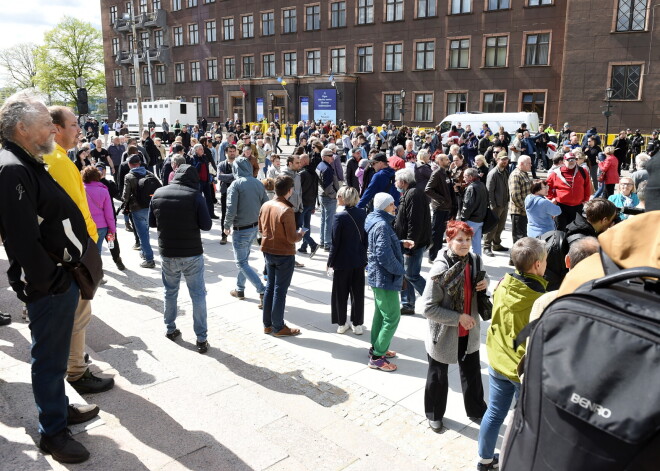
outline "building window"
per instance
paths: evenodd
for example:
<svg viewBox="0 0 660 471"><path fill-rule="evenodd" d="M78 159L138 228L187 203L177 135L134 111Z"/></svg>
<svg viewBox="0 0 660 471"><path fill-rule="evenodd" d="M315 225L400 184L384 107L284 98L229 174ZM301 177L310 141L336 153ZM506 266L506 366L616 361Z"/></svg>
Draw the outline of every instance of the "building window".
<svg viewBox="0 0 660 471"><path fill-rule="evenodd" d="M437 16L437 0L417 0L417 18L422 18L433 17Z"/></svg>
<svg viewBox="0 0 660 471"><path fill-rule="evenodd" d="M117 18L117 6L111 6L110 9L110 23L113 24L116 22Z"/></svg>
<svg viewBox="0 0 660 471"><path fill-rule="evenodd" d="M129 18L133 16L133 2L131 1L132 2L127 2L125 5L125 11Z"/></svg>
<svg viewBox="0 0 660 471"><path fill-rule="evenodd" d="M165 66L163 65L156 65L155 68L155 83L158 84L165 84Z"/></svg>
<svg viewBox="0 0 660 471"><path fill-rule="evenodd" d="M141 46L144 48L149 48L150 46L150 36L149 32L141 32L140 35Z"/></svg>
<svg viewBox="0 0 660 471"><path fill-rule="evenodd" d="M401 21L404 19L403 14L403 0L386 0L386 10L385 21L388 22L397 21Z"/></svg>
<svg viewBox="0 0 660 471"><path fill-rule="evenodd" d="M544 65L549 65L549 57L550 33L542 33L540 34L528 34L526 38L525 65L531 66Z"/></svg>
<svg viewBox="0 0 660 471"><path fill-rule="evenodd" d="M218 76L217 75L217 67L218 69L217 59L207 59L207 79L210 80L217 80Z"/></svg>
<svg viewBox="0 0 660 471"><path fill-rule="evenodd" d="M144 65L146 66L142 66L142 77L141 82L142 80L142 85L148 85L150 82L150 76L148 66Z"/></svg>
<svg viewBox="0 0 660 471"><path fill-rule="evenodd" d="M224 58L224 78L228 80L235 79L236 77L235 58L233 57L228 57Z"/></svg>
<svg viewBox="0 0 660 471"><path fill-rule="evenodd" d="M274 12L266 12L262 14L262 36L270 36L275 34L275 27Z"/></svg>
<svg viewBox="0 0 660 471"><path fill-rule="evenodd" d="M473 10L471 8L472 4L472 0L451 0L451 14L462 14L469 13Z"/></svg>
<svg viewBox="0 0 660 471"><path fill-rule="evenodd" d="M415 45L415 50L416 54L415 59L415 70L426 70L433 69L435 66L434 62L435 50L435 45L434 41L424 41L422 42L417 42Z"/></svg>
<svg viewBox="0 0 660 471"><path fill-rule="evenodd" d="M143 14L148 12L148 9L147 0L139 0L139 10L140 14Z"/></svg>
<svg viewBox="0 0 660 471"><path fill-rule="evenodd" d="M187 0L187 4L188 8L196 7L198 5L198 1L196 0Z"/></svg>
<svg viewBox="0 0 660 471"><path fill-rule="evenodd" d="M331 4L331 28L338 28L346 26L346 1L339 1Z"/></svg>
<svg viewBox="0 0 660 471"><path fill-rule="evenodd" d="M357 72L364 73L368 73L373 72L373 46L359 46L357 49L357 55L358 59L357 68Z"/></svg>
<svg viewBox="0 0 660 471"><path fill-rule="evenodd" d="M320 7L319 5L310 5L305 7L306 15L305 29L308 31L320 30L320 24L321 20Z"/></svg>
<svg viewBox="0 0 660 471"><path fill-rule="evenodd" d="M242 60L243 64L243 78L251 78L255 76L255 69L254 56L243 56Z"/></svg>
<svg viewBox="0 0 660 471"><path fill-rule="evenodd" d="M262 57L262 77L271 77L275 76L275 54L264 54Z"/></svg>
<svg viewBox="0 0 660 471"><path fill-rule="evenodd" d="M203 3L206 4L215 3L215 0L203 0Z"/></svg>
<svg viewBox="0 0 660 471"><path fill-rule="evenodd" d="M648 0L619 0L617 12L617 18L616 31L641 31L645 30L647 6Z"/></svg>
<svg viewBox="0 0 660 471"><path fill-rule="evenodd" d="M133 51L133 43L134 43L132 34L127 35L127 39L126 43L128 47L128 51L131 52Z"/></svg>
<svg viewBox="0 0 660 471"><path fill-rule="evenodd" d="M196 106L196 116L200 117L203 116L202 103L202 98L200 97L192 97L191 100Z"/></svg>
<svg viewBox="0 0 660 471"><path fill-rule="evenodd" d="M176 63L175 66L175 81L176 83L180 83L185 82L185 68L183 63Z"/></svg>
<svg viewBox="0 0 660 471"><path fill-rule="evenodd" d="M336 74L346 74L346 48L338 48L336 49L331 49L331 73Z"/></svg>
<svg viewBox="0 0 660 471"><path fill-rule="evenodd" d="M284 52L284 76L293 76L297 75L297 52Z"/></svg>
<svg viewBox="0 0 660 471"><path fill-rule="evenodd" d="M223 39L226 41L235 39L234 38L234 19L232 18L225 18L221 21L223 21Z"/></svg>
<svg viewBox="0 0 660 471"><path fill-rule="evenodd" d="M241 37L244 39L249 38L254 38L254 19L253 15L246 15L241 17L242 21Z"/></svg>
<svg viewBox="0 0 660 471"><path fill-rule="evenodd" d="M320 50L311 50L306 52L307 64L307 75L321 75L321 55Z"/></svg>
<svg viewBox="0 0 660 471"><path fill-rule="evenodd" d="M217 38L216 29L216 22L217 21L213 20L205 23L205 32L206 42L216 42Z"/></svg>
<svg viewBox="0 0 660 471"><path fill-rule="evenodd" d="M112 38L112 55L115 56L119 53L119 38Z"/></svg>
<svg viewBox="0 0 660 471"><path fill-rule="evenodd" d="M447 114L453 114L467 111L467 93L463 92L458 92L456 93L447 93Z"/></svg>
<svg viewBox="0 0 660 471"><path fill-rule="evenodd" d="M114 86L116 87L120 87L123 85L122 80L122 74L120 69L116 69L113 71L114 77Z"/></svg>
<svg viewBox="0 0 660 471"><path fill-rule="evenodd" d="M396 44L385 44L385 71L400 71L404 68L402 67L403 45L401 42Z"/></svg>
<svg viewBox="0 0 660 471"><path fill-rule="evenodd" d="M432 120L433 93L415 93L415 102L414 117L415 121L432 121Z"/></svg>
<svg viewBox="0 0 660 471"><path fill-rule="evenodd" d="M155 30L154 33L154 47L158 48L162 46L164 42L164 39L163 30Z"/></svg>
<svg viewBox="0 0 660 471"><path fill-rule="evenodd" d="M172 11L177 11L181 10L181 0L172 0Z"/></svg>
<svg viewBox="0 0 660 471"><path fill-rule="evenodd" d="M611 87L614 91L611 99L620 100L636 100L640 99L640 84L642 73L642 65L638 64L636 65L616 65L612 66L611 77Z"/></svg>
<svg viewBox="0 0 660 471"><path fill-rule="evenodd" d="M152 7L154 12L161 9L161 0L153 0L152 3Z"/></svg>
<svg viewBox="0 0 660 471"><path fill-rule="evenodd" d="M286 9L282 11L283 17L283 34L295 33L297 30L297 18L296 9L294 8L292 9Z"/></svg>
<svg viewBox="0 0 660 471"><path fill-rule="evenodd" d="M129 82L130 86L135 86L136 77L135 76L135 71L134 67L129 67Z"/></svg>
<svg viewBox="0 0 660 471"><path fill-rule="evenodd" d="M179 26L175 26L177 27L173 27L173 46L183 46L183 27Z"/></svg>
<svg viewBox="0 0 660 471"><path fill-rule="evenodd" d="M545 122L544 117L546 94L545 92L523 92L521 98L521 111L528 112L536 112L539 118L540 122Z"/></svg>
<svg viewBox="0 0 660 471"><path fill-rule="evenodd" d="M488 0L487 7L488 11L509 9L510 7L510 0Z"/></svg>
<svg viewBox="0 0 660 471"><path fill-rule="evenodd" d="M401 105L401 95L398 91L396 94L384 94L384 120L390 121L397 121L401 119L400 111Z"/></svg>
<svg viewBox="0 0 660 471"><path fill-rule="evenodd" d="M469 67L469 61L470 39L454 39L450 40L449 65L449 69L465 69Z"/></svg>
<svg viewBox="0 0 660 471"><path fill-rule="evenodd" d="M357 19L357 25L374 24L374 0L358 0Z"/></svg>
<svg viewBox="0 0 660 471"><path fill-rule="evenodd" d="M507 63L508 41L508 36L491 36L486 38L485 47L485 52L484 67L506 67Z"/></svg>
<svg viewBox="0 0 660 471"><path fill-rule="evenodd" d="M199 44L199 33L198 24L194 23L196 24L192 24L188 25L189 44L191 45L195 45Z"/></svg>
<svg viewBox="0 0 660 471"><path fill-rule="evenodd" d="M217 97L208 97L208 115L214 117L220 116L219 115L219 98Z"/></svg>
<svg viewBox="0 0 660 471"><path fill-rule="evenodd" d="M504 112L505 93L501 92L489 92L483 94L482 105L482 112L489 113Z"/></svg>
<svg viewBox="0 0 660 471"><path fill-rule="evenodd" d="M198 61L193 61L191 62L190 63L190 69L191 81L194 82L200 81L201 79L200 62Z"/></svg>
<svg viewBox="0 0 660 471"><path fill-rule="evenodd" d="M528 6L536 6L551 5L553 4L553 0L528 0Z"/></svg>

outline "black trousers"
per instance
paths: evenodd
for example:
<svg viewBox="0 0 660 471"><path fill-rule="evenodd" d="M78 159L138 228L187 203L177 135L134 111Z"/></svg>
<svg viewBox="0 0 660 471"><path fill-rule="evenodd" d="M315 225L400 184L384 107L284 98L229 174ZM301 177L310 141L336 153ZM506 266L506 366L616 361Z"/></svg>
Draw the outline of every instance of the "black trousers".
<svg viewBox="0 0 660 471"><path fill-rule="evenodd" d="M608 198L610 196L614 195L615 191L615 184L605 184L605 187L606 195L604 195L604 198Z"/></svg>
<svg viewBox="0 0 660 471"><path fill-rule="evenodd" d="M449 219L450 211L445 210L435 209L432 214L432 227L431 229L432 243L429 249L429 259L433 262L441 249L443 244L443 236L445 232L447 223Z"/></svg>
<svg viewBox="0 0 660 471"><path fill-rule="evenodd" d="M487 408L484 398L484 391L481 376L479 351L465 355L468 340L468 336L458 338L458 360L465 409L468 417L477 418L483 417ZM426 416L429 420L438 421L443 419L446 409L448 390L448 364L439 362L427 355L429 363L424 399Z"/></svg>
<svg viewBox="0 0 660 471"><path fill-rule="evenodd" d="M364 267L345 270L336 269L334 272L331 299L331 320L333 324L345 325L347 320L347 304L349 295L351 300L351 321L353 325L362 325L364 322L364 302L365 280L365 272Z"/></svg>
<svg viewBox="0 0 660 471"><path fill-rule="evenodd" d="M221 228L224 228L224 224L227 210L227 193L225 193L227 192L221 193L220 204L221 202Z"/></svg>
<svg viewBox="0 0 660 471"><path fill-rule="evenodd" d="M577 214L582 212L583 208L582 204L575 206L569 206L558 202L558 205L562 211L560 215L556 218L557 224L557 229L562 231L566 231L566 226L575 220Z"/></svg>
<svg viewBox="0 0 660 471"><path fill-rule="evenodd" d="M527 236L527 228L528 220L526 215L515 214L511 214L512 226L512 236L514 244L518 240Z"/></svg>

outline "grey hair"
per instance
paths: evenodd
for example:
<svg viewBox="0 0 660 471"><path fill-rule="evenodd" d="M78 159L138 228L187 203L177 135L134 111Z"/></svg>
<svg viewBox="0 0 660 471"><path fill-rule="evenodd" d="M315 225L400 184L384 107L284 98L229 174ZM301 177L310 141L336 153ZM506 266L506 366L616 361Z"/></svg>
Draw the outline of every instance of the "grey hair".
<svg viewBox="0 0 660 471"><path fill-rule="evenodd" d="M430 159L430 154L428 150L426 149L420 149L417 155L417 159L424 163L428 163Z"/></svg>
<svg viewBox="0 0 660 471"><path fill-rule="evenodd" d="M193 146L193 152L196 152L198 148L202 148L204 147L203 145L198 143Z"/></svg>
<svg viewBox="0 0 660 471"><path fill-rule="evenodd" d="M179 154L176 154L176 155L172 157L172 164L176 164L177 169L180 166L185 164L186 162L186 160L184 156Z"/></svg>
<svg viewBox="0 0 660 471"><path fill-rule="evenodd" d="M531 162L531 157L526 155L523 155L518 158L518 164L524 163L527 162Z"/></svg>
<svg viewBox="0 0 660 471"><path fill-rule="evenodd" d="M511 250L511 258L514 265L517 270L522 273L528 272L535 262L544 260L547 256L547 251L545 243L537 238L525 237L518 240L513 246Z"/></svg>
<svg viewBox="0 0 660 471"><path fill-rule="evenodd" d="M600 244L597 238L593 237L585 237L578 240L571 244L569 249L568 256L571 265L570 269L572 269L580 262L595 253L599 251Z"/></svg>
<svg viewBox="0 0 660 471"><path fill-rule="evenodd" d="M395 181L400 181L408 185L415 182L415 179L414 174L412 170L407 168L406 168L398 170L395 174Z"/></svg>
<svg viewBox="0 0 660 471"><path fill-rule="evenodd" d="M647 162L652 158L646 153L640 153L635 157L635 161L638 168L639 169L645 169L647 164Z"/></svg>
<svg viewBox="0 0 660 471"><path fill-rule="evenodd" d="M464 175L473 179L478 178L479 178L478 170L474 168L469 168L465 171Z"/></svg>
<svg viewBox="0 0 660 471"><path fill-rule="evenodd" d="M342 186L337 193L337 197L342 198L345 207L353 207L357 205L359 201L359 194L355 188L348 186Z"/></svg>
<svg viewBox="0 0 660 471"><path fill-rule="evenodd" d="M395 154L401 150L405 150L403 146L402 145L398 145L394 147L394 152Z"/></svg>
<svg viewBox="0 0 660 471"><path fill-rule="evenodd" d="M30 90L24 90L11 95L4 103L0 109L0 141L5 142L13 139L19 122L29 122L33 116L43 111L41 108L45 106L36 93Z"/></svg>

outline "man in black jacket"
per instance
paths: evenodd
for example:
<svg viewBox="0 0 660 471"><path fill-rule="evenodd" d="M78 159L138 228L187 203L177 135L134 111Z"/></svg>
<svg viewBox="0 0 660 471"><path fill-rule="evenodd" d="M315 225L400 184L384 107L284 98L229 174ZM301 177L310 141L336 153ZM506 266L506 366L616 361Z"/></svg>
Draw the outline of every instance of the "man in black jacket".
<svg viewBox="0 0 660 471"><path fill-rule="evenodd" d="M347 185L352 187L356 189L359 195L360 189L360 184L358 178L355 174L358 168L359 163L362 157L362 152L360 146L352 149L350 153L351 157L348 160L346 164L345 178Z"/></svg>
<svg viewBox="0 0 660 471"><path fill-rule="evenodd" d="M39 413L40 448L59 461L73 463L85 461L90 456L85 447L73 439L67 428L67 424L84 422L98 413L98 407L84 411L68 405L63 379L66 375L75 313L81 291L69 272L54 260L54 256L73 264L78 262L91 241L82 214L74 202L46 171L42 155L53 152L56 129L47 108L28 92L20 92L6 99L0 111L0 139L4 147L0 153L0 232L9 261L8 280L20 300L27 305L32 339L31 362L33 392Z"/></svg>
<svg viewBox="0 0 660 471"><path fill-rule="evenodd" d="M221 227L224 227L227 208L227 191L232 182L234 181L233 166L234 161L238 154L237 147L233 144L229 144L225 150L226 159L219 164L218 167L217 177L220 184L221 200ZM220 244L224 246L227 242L227 235L223 232L221 236Z"/></svg>
<svg viewBox="0 0 660 471"><path fill-rule="evenodd" d="M318 177L314 170L311 166L309 156L303 153L300 157L301 172L300 170L301 182L301 189L303 205L302 220L302 227L310 230L311 217L315 211L316 201L318 193ZM312 239L310 231L306 231L303 237L303 242L298 251L300 253L307 253L307 244L311 248L310 258L312 258L318 249L319 244Z"/></svg>
<svg viewBox="0 0 660 471"><path fill-rule="evenodd" d="M481 240L483 223L486 216L488 205L488 192L485 186L480 180L477 169L469 168L464 172L464 180L467 185L460 214L460 219L468 224L473 229L474 233L472 240L473 253L477 255L481 255Z"/></svg>
<svg viewBox="0 0 660 471"><path fill-rule="evenodd" d="M399 239L414 241L414 248L404 249L404 258L405 278L407 285L401 292L401 315L411 315L415 313L415 290L421 295L426 285L426 281L420 274L424 251L431 241L431 216L428 201L423 189L416 188L414 174L411 169L401 169L395 173L395 185L402 194L400 200L395 221L395 231Z"/></svg>
<svg viewBox="0 0 660 471"><path fill-rule="evenodd" d="M146 152L148 160L146 166L148 170L154 173L156 166L161 157L160 153L149 133L149 131L145 130L142 135L143 142L144 148Z"/></svg>
<svg viewBox="0 0 660 471"><path fill-rule="evenodd" d="M451 178L448 176L447 171L450 165L450 160L446 154L437 154L436 161L439 167L433 171L425 189L425 193L431 200L432 215L431 230L431 235L432 241L429 250L429 261L432 263L442 247L443 237L450 214L452 210L452 204L455 203L455 194L453 190Z"/></svg>
<svg viewBox="0 0 660 471"><path fill-rule="evenodd" d="M170 185L157 189L152 198L149 213L149 226L157 228L159 251L161 255L162 277L165 289L164 308L164 320L167 327L166 337L173 341L182 333L176 328L177 300L181 274L185 277L193 307L193 326L196 336L196 345L199 353L206 353L208 349L207 328L206 291L204 277L204 258L200 230L209 231L213 225L206 206L206 202L199 190L199 176L195 167L185 164L177 168Z"/></svg>
<svg viewBox="0 0 660 471"><path fill-rule="evenodd" d="M504 229L508 212L508 207L510 199L508 182L509 178L508 165L509 167L509 159L506 151L502 151L497 156L497 163L495 167L489 171L487 178L486 187L488 191L489 201L489 206L493 212L498 218L498 223L493 227L491 231L485 234L484 241L484 254L490 256L494 256L493 251L501 251L505 252L509 250L502 245L501 235Z"/></svg>

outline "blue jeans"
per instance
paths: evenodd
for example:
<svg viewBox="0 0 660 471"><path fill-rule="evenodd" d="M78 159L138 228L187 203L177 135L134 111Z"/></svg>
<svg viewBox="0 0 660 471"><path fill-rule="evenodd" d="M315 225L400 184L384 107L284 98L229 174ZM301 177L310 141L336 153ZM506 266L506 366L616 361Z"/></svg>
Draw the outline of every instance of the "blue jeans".
<svg viewBox="0 0 660 471"><path fill-rule="evenodd" d="M512 381L489 367L489 402L487 410L482 419L478 440L478 454L483 459L493 459L500 428L504 421L511 405L513 398L518 398L520 391L521 384Z"/></svg>
<svg viewBox="0 0 660 471"><path fill-rule="evenodd" d="M235 263L239 270L237 277L236 289L240 292L244 292L246 279L254 286L260 295L266 290L255 270L248 264L250 253L250 249L252 244L256 238L258 230L256 226L253 228L237 231L233 231L232 243L235 259Z"/></svg>
<svg viewBox="0 0 660 471"><path fill-rule="evenodd" d="M100 256L102 252L103 243L108 232L108 227L104 227L102 228L97 228L97 233L98 235L97 246L99 254Z"/></svg>
<svg viewBox="0 0 660 471"><path fill-rule="evenodd" d="M138 235L140 241L141 251L146 261L153 261L154 257L149 238L149 230L148 221L149 207L135 211L131 211L135 231Z"/></svg>
<svg viewBox="0 0 660 471"><path fill-rule="evenodd" d="M45 435L54 435L67 427L68 399L65 393L64 377L66 376L75 312L79 301L80 293L77 283L72 280L66 292L56 295L49 295L27 305L32 341L32 363L31 368L33 393L39 414L39 432Z"/></svg>
<svg viewBox="0 0 660 471"><path fill-rule="evenodd" d="M164 287L164 319L167 329L167 333L175 332L176 326L175 322L177 315L177 300L181 275L185 277L186 282L193 306L193 328L199 343L207 340L207 322L206 293L204 275L204 256L201 254L193 257L161 257L162 279Z"/></svg>
<svg viewBox="0 0 660 471"><path fill-rule="evenodd" d="M304 233L303 240L301 247L300 247L302 251L306 250L308 244L313 250L318 244L313 240L310 234L312 228L310 228L312 212L315 210L315 206L304 207L302 214L302 222L301 227L307 228L311 230Z"/></svg>
<svg viewBox="0 0 660 471"><path fill-rule="evenodd" d="M407 283L406 289L401 291L401 303L403 307L409 307L414 308L416 299L415 290L421 295L423 292L426 285L426 281L420 274L425 247L413 248L411 255L405 254L404 257L404 267L406 271L405 276Z"/></svg>
<svg viewBox="0 0 660 471"><path fill-rule="evenodd" d="M483 222L478 223L470 221L466 221L469 226L473 229L474 233L472 240L472 249L474 254L481 255L482 251L481 243L482 235Z"/></svg>
<svg viewBox="0 0 660 471"><path fill-rule="evenodd" d="M267 277L267 282L264 295L263 306L263 319L264 327L272 327L275 333L285 327L284 318L284 312L287 292L290 285L294 270L295 262L295 256L291 255L276 255L264 253L266 263Z"/></svg>
<svg viewBox="0 0 660 471"><path fill-rule="evenodd" d="M332 228L335 212L336 214L337 199L325 196L321 196L321 211L320 244L326 246L330 246L332 241Z"/></svg>

